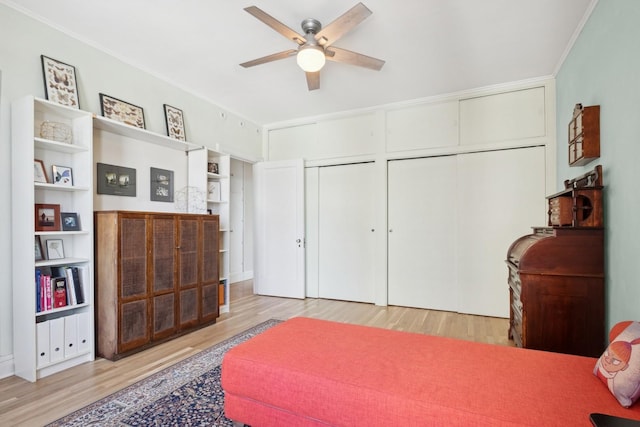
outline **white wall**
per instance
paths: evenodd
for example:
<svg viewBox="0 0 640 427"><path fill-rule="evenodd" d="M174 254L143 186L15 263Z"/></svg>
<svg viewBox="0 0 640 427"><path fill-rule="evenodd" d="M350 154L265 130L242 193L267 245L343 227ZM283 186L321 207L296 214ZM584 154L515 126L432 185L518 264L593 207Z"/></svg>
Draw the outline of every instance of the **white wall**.
<svg viewBox="0 0 640 427"><path fill-rule="evenodd" d="M183 110L187 140L250 161L260 160L262 153L262 137L260 128L246 119L223 109L210 100L188 92L132 66L4 5L0 5L0 63L2 90L0 94L0 182L4 183L0 188L0 255L0 270L11 276L11 241L10 184L11 180L10 157L10 103L14 100L29 95L45 98L40 54L76 66L80 108L100 116L99 93L104 93L134 104L143 107L147 129L162 135L166 134L163 104L168 104ZM184 153L174 152L168 155L157 148L137 147L130 152L129 141L122 140L116 144L125 144L122 151L116 150L116 146L98 146L102 157L118 165L126 166L132 163L138 170L138 177L143 178L138 187L139 197L135 205L136 209L168 210L168 204L148 201L148 167L152 165L176 171L176 188L186 181L183 163ZM11 281L1 281L0 292L4 297L0 299L0 377L11 374L10 356L12 352L12 328ZM131 200L115 199L111 196L98 196L97 208L110 208L130 206ZM113 199L111 204L107 203L107 197Z"/></svg>

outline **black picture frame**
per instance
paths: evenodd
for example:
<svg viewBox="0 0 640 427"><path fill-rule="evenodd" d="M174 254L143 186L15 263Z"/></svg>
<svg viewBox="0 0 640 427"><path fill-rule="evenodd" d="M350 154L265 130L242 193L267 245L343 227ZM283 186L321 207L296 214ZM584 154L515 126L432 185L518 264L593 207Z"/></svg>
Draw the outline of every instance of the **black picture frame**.
<svg viewBox="0 0 640 427"><path fill-rule="evenodd" d="M46 99L55 103L78 109L80 108L75 67L42 54L41 58Z"/></svg>
<svg viewBox="0 0 640 427"><path fill-rule="evenodd" d="M174 201L174 171L150 167L150 201L170 202Z"/></svg>
<svg viewBox="0 0 640 427"><path fill-rule="evenodd" d="M146 129L143 108L99 92L101 111L103 117L120 122L135 127Z"/></svg>
<svg viewBox="0 0 640 427"><path fill-rule="evenodd" d="M79 231L81 230L79 218L77 213L73 212L61 212L61 225L63 231Z"/></svg>
<svg viewBox="0 0 640 427"><path fill-rule="evenodd" d="M184 122L184 116L182 110L171 106L167 104L163 104L166 124L167 131L167 135L171 138L182 141L186 141L186 136Z"/></svg>
<svg viewBox="0 0 640 427"><path fill-rule="evenodd" d="M35 261L41 261L46 259L44 255L44 253L40 237L41 236L37 235L35 236L34 249L34 253Z"/></svg>
<svg viewBox="0 0 640 427"><path fill-rule="evenodd" d="M101 163L97 163L97 194L121 196L136 197L136 169L120 166Z"/></svg>

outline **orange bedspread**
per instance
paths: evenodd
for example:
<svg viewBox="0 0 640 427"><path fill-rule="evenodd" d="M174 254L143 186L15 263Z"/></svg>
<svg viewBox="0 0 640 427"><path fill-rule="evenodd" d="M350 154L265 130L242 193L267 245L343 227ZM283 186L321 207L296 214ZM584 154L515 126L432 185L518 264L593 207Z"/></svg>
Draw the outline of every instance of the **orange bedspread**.
<svg viewBox="0 0 640 427"><path fill-rule="evenodd" d="M222 385L225 391L225 412L229 418L255 427L292 425L389 426L403 425L494 426L590 426L589 413L600 412L640 420L640 405L628 409L622 408L607 389L592 373L596 360L592 358L471 342L447 338L304 318L293 318L231 349L224 358L222 368Z"/></svg>

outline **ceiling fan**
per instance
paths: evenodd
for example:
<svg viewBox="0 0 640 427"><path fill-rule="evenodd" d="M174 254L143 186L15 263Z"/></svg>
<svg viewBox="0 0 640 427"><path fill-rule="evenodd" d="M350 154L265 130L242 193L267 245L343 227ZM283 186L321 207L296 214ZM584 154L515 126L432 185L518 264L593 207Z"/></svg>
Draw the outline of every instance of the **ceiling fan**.
<svg viewBox="0 0 640 427"><path fill-rule="evenodd" d="M327 60L359 66L379 71L386 62L382 60L333 46L336 41L373 13L362 3L359 3L325 27L316 19L309 18L302 21L301 25L304 35L298 33L255 6L251 6L243 9L282 35L298 44L298 48L273 54L240 64L241 66L246 68L290 57L296 55L298 65L305 71L308 88L311 91L319 88L320 84L319 72Z"/></svg>

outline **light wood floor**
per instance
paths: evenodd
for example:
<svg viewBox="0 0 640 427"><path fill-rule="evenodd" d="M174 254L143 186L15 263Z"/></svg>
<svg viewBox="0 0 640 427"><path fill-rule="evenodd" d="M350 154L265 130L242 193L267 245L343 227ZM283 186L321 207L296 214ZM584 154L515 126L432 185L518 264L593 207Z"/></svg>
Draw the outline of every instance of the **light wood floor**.
<svg viewBox="0 0 640 427"><path fill-rule="evenodd" d="M221 315L216 324L196 331L145 351L114 362L101 359L81 365L31 383L16 377L11 377L0 380L0 426L41 426L123 388L181 360L268 319L287 319L296 315L428 334L447 336L468 340L505 345L514 345L507 339L508 319L459 314L447 312L390 306L386 307L350 302L316 299L297 300L253 295L251 280L231 285L231 312Z"/></svg>

